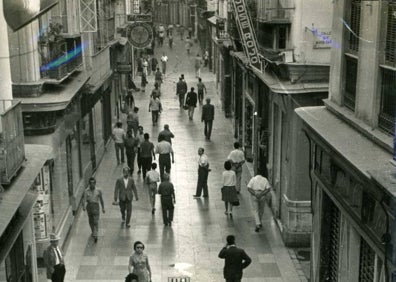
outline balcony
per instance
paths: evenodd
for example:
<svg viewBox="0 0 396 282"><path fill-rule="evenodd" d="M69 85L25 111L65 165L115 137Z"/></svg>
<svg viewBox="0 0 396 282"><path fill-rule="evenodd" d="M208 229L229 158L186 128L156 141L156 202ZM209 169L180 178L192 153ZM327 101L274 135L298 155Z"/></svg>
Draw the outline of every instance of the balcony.
<svg viewBox="0 0 396 282"><path fill-rule="evenodd" d="M47 41L40 44L41 63L40 70L41 78L47 83L59 84L67 78L75 71L79 69L83 62L82 53L83 46L82 45L80 36L66 38L60 37L54 41Z"/></svg>
<svg viewBox="0 0 396 282"><path fill-rule="evenodd" d="M270 24L291 24L291 19L292 11L296 8L292 7L287 7L287 4L281 3L286 1L274 0L266 0L266 1L259 3L257 18L258 22Z"/></svg>
<svg viewBox="0 0 396 282"><path fill-rule="evenodd" d="M111 76L112 72L110 60L110 49L111 48L107 47L98 52L92 56L92 67L90 73L91 78L89 82L89 84L93 85L94 89L98 87Z"/></svg>
<svg viewBox="0 0 396 282"><path fill-rule="evenodd" d="M12 179L20 168L25 159L24 138L22 119L22 115L21 102L13 100L0 100L0 177L0 184L10 184Z"/></svg>

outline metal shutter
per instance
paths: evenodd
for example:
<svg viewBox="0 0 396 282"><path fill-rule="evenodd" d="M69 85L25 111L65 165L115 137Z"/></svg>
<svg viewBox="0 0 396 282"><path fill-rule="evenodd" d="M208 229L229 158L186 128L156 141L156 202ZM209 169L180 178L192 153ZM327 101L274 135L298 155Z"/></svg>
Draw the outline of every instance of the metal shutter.
<svg viewBox="0 0 396 282"><path fill-rule="evenodd" d="M348 35L349 41L349 49L352 51L358 52L359 48L360 23L361 7L361 0L352 0L351 3L351 7L350 12L351 10L350 19L350 28L353 32L349 31L349 37Z"/></svg>
<svg viewBox="0 0 396 282"><path fill-rule="evenodd" d="M375 253L365 240L362 237L360 247L360 256L359 277L359 281L362 282L373 282L374 280L374 275L375 257Z"/></svg>

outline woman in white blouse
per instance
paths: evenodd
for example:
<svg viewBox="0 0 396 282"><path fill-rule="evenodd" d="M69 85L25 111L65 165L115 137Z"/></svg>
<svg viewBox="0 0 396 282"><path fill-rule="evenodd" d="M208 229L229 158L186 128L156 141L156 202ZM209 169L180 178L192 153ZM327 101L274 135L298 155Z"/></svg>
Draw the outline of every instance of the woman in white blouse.
<svg viewBox="0 0 396 282"><path fill-rule="evenodd" d="M232 162L228 160L224 164L225 171L223 172L222 177L223 182L222 193L222 199L225 203L225 214L228 215L228 214L232 217L233 202L237 202L239 201L236 190L235 186L236 184L236 176L235 172L231 169L232 167Z"/></svg>

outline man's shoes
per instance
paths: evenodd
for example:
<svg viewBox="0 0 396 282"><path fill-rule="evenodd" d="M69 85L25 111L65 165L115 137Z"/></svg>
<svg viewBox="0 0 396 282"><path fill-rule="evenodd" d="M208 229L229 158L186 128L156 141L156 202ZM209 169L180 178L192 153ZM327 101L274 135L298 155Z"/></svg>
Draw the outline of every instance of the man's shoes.
<svg viewBox="0 0 396 282"><path fill-rule="evenodd" d="M136 173L141 174L141 170L137 170L139 171Z"/></svg>
<svg viewBox="0 0 396 282"><path fill-rule="evenodd" d="M210 197L207 195L203 195L204 198Z"/></svg>
<svg viewBox="0 0 396 282"><path fill-rule="evenodd" d="M155 214L155 210L157 209L153 208L152 211L153 216Z"/></svg>
<svg viewBox="0 0 396 282"><path fill-rule="evenodd" d="M255 231L255 232L259 232L260 231L260 227L258 226L256 226Z"/></svg>
<svg viewBox="0 0 396 282"><path fill-rule="evenodd" d="M94 243L97 243L98 239L98 237L96 236L94 236Z"/></svg>
<svg viewBox="0 0 396 282"><path fill-rule="evenodd" d="M122 218L121 223L125 223L125 219L123 219Z"/></svg>
<svg viewBox="0 0 396 282"><path fill-rule="evenodd" d="M198 198L202 196L199 195L193 195L194 198Z"/></svg>
<svg viewBox="0 0 396 282"><path fill-rule="evenodd" d="M126 228L130 228L132 226L130 224L126 224Z"/></svg>
<svg viewBox="0 0 396 282"><path fill-rule="evenodd" d="M237 190L237 194L240 194L239 190L238 192Z"/></svg>
<svg viewBox="0 0 396 282"><path fill-rule="evenodd" d="M168 223L164 223L165 226L168 226Z"/></svg>
<svg viewBox="0 0 396 282"><path fill-rule="evenodd" d="M228 215L228 211L225 211L224 214L227 215Z"/></svg>

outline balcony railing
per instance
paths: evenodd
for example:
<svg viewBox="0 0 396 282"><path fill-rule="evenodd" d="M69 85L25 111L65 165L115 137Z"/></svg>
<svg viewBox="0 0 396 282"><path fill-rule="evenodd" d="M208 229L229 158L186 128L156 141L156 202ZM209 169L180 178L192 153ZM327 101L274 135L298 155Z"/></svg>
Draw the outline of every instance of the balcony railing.
<svg viewBox="0 0 396 282"><path fill-rule="evenodd" d="M290 23L291 11L295 9L294 7L290 7L285 3L281 3L285 1L275 0L266 0L261 2L260 2L258 7L257 18L259 22L268 23Z"/></svg>
<svg viewBox="0 0 396 282"><path fill-rule="evenodd" d="M92 69L91 78L89 83L95 86L100 85L110 76L112 72L111 68L110 59L110 48L104 48L99 52L92 56Z"/></svg>
<svg viewBox="0 0 396 282"><path fill-rule="evenodd" d="M25 159L24 138L21 103L15 100L0 100L0 126L1 124L0 133L0 184L9 184L22 165Z"/></svg>

